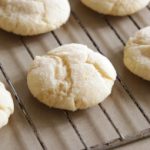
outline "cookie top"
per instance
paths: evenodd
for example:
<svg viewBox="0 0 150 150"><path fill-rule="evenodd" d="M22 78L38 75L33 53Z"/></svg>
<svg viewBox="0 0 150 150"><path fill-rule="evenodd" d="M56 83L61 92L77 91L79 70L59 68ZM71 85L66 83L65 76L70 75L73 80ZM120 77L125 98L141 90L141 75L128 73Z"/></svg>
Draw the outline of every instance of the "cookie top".
<svg viewBox="0 0 150 150"><path fill-rule="evenodd" d="M83 3L84 4L88 7L100 13L105 14L117 16L123 16L132 14L140 10L146 6L150 1L150 0L81 0Z"/></svg>
<svg viewBox="0 0 150 150"><path fill-rule="evenodd" d="M12 32L16 34L23 35L34 35L43 33L54 30L55 29L59 27L67 21L69 17L70 13L70 6L68 0L0 0L0 28L1 28L9 32Z"/></svg>
<svg viewBox="0 0 150 150"><path fill-rule="evenodd" d="M150 82L150 27L145 27L137 32L134 36L130 38L126 45L125 49L124 50L124 63L127 68L133 73L146 80L149 80Z"/></svg>
<svg viewBox="0 0 150 150"><path fill-rule="evenodd" d="M14 111L14 106L12 98L10 92L8 92L5 88L4 84L0 82L0 128L7 124L8 122L8 120L10 116Z"/></svg>
<svg viewBox="0 0 150 150"><path fill-rule="evenodd" d="M116 78L116 72L110 61L102 55L98 53L94 52L86 46L79 44L67 44L50 51L44 56L37 56L34 60L28 73L27 80L28 86L32 94L39 100L50 107L58 108L63 109L70 110L74 111L78 109L84 109L96 105L105 99L111 92L112 87Z"/></svg>

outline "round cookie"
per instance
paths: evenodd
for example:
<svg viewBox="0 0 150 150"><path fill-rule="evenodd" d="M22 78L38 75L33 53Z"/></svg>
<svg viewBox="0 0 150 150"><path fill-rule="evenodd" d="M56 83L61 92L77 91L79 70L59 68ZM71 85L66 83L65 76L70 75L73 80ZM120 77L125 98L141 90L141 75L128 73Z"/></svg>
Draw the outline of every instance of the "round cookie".
<svg viewBox="0 0 150 150"><path fill-rule="evenodd" d="M137 32L134 36L130 38L125 47L124 52L124 63L125 65L131 72L144 79L150 81L150 27L145 27Z"/></svg>
<svg viewBox="0 0 150 150"><path fill-rule="evenodd" d="M150 1L150 0L81 0L83 4L84 4L88 7L100 13L110 15L119 16L123 16L132 14L140 10L146 6Z"/></svg>
<svg viewBox="0 0 150 150"><path fill-rule="evenodd" d="M1 128L7 124L10 116L14 111L14 106L12 98L10 93L6 90L4 85L2 85L4 84L0 82L0 128Z"/></svg>
<svg viewBox="0 0 150 150"><path fill-rule="evenodd" d="M35 98L36 97L39 101L51 107L69 110L74 111L78 109L84 109L96 105L104 100L111 93L112 87L116 78L116 72L110 61L105 57L98 53L94 52L86 46L79 44L68 44L59 47L53 50L48 52L46 56L37 56L34 60L28 73L27 78L28 87Z"/></svg>
<svg viewBox="0 0 150 150"><path fill-rule="evenodd" d="M59 27L65 23L68 19L70 14L70 6L68 0L0 0L0 28L1 28L9 32L13 32L13 33L21 35L35 35L51 31Z"/></svg>

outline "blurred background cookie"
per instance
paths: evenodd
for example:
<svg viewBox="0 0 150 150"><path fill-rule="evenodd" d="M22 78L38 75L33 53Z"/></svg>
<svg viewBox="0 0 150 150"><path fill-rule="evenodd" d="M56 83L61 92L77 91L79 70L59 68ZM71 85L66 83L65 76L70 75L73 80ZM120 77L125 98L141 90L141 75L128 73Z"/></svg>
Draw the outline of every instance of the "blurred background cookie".
<svg viewBox="0 0 150 150"><path fill-rule="evenodd" d="M8 122L10 116L14 111L14 106L13 101L11 95L5 88L3 84L3 83L0 82L0 128L6 125Z"/></svg>
<svg viewBox="0 0 150 150"><path fill-rule="evenodd" d="M150 1L150 0L81 0L83 4L84 4L88 7L100 13L110 15L119 16L123 16L132 14L140 10L146 6Z"/></svg>
<svg viewBox="0 0 150 150"><path fill-rule="evenodd" d="M102 55L98 53L94 52L86 46L79 44L67 44L69 45L64 45L55 49L51 51L45 56L37 56L33 62L28 74L27 78L28 86L30 90L34 97L35 97L43 103L51 107L63 109L70 110L74 111L78 109L84 109L96 105L104 100L111 93L112 87L116 78L116 72L110 61Z"/></svg>
<svg viewBox="0 0 150 150"><path fill-rule="evenodd" d="M130 38L126 45L124 52L124 63L127 68L133 73L146 80L149 80L150 82L150 27L146 27L137 32L134 36Z"/></svg>
<svg viewBox="0 0 150 150"><path fill-rule="evenodd" d="M0 28L1 28L9 32L12 32L16 34L23 35L34 35L43 33L48 32L54 30L62 25L68 20L70 13L70 6L68 0L1 0L0 3Z"/></svg>

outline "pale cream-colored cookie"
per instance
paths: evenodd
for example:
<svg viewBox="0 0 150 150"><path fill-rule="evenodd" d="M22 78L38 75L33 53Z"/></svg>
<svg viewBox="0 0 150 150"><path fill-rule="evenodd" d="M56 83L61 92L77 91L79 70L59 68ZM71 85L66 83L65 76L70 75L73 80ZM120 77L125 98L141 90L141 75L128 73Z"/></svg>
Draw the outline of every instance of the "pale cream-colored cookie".
<svg viewBox="0 0 150 150"><path fill-rule="evenodd" d="M48 54L44 56L37 56L33 62L27 76L27 80L28 86L33 96L43 103L51 107L63 109L70 110L74 111L78 109L84 109L96 105L104 100L111 93L112 87L116 78L116 72L110 61L105 57L98 53L94 52L86 46L79 44L67 44L48 52Z"/></svg>
<svg viewBox="0 0 150 150"><path fill-rule="evenodd" d="M149 80L150 82L150 27L146 27L137 32L134 36L130 38L126 45L124 52L124 63L127 68L133 73L146 80Z"/></svg>
<svg viewBox="0 0 150 150"><path fill-rule="evenodd" d="M2 85L4 84L0 82L0 128L6 125L8 122L10 116L14 111L14 106L12 98L10 92L9 92L6 90L4 85Z"/></svg>
<svg viewBox="0 0 150 150"><path fill-rule="evenodd" d="M68 19L70 14L70 6L68 0L0 0L0 28L1 28L9 32L12 32L16 34L23 35L34 35L43 33L51 31L59 27L65 23Z"/></svg>
<svg viewBox="0 0 150 150"><path fill-rule="evenodd" d="M123 16L132 14L144 8L150 1L150 0L81 0L83 3L84 4L88 7L100 13L105 14L117 16Z"/></svg>

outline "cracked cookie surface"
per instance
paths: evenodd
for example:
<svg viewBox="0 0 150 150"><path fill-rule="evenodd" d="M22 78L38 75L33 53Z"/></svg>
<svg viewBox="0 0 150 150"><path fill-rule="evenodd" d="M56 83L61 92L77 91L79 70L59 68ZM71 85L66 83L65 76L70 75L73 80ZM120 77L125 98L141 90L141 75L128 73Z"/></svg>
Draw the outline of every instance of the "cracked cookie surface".
<svg viewBox="0 0 150 150"><path fill-rule="evenodd" d="M63 109L70 110L74 111L78 109L84 109L96 105L102 101L111 93L112 87L116 78L116 72L114 68L108 59L100 54L92 51L86 46L79 44L68 44L59 47L53 50L48 52L46 56L37 56L34 60L28 73L27 80L29 88L34 97L35 97L43 103L51 107Z"/></svg>
<svg viewBox="0 0 150 150"><path fill-rule="evenodd" d="M70 13L70 6L68 0L1 0L0 3L0 28L1 28L9 32L12 32L21 35L34 35L43 33L48 32L54 30L62 25L68 20Z"/></svg>
<svg viewBox="0 0 150 150"><path fill-rule="evenodd" d="M5 88L3 84L3 83L0 82L0 128L1 128L7 124L10 116L14 111L14 106L13 101L11 95Z"/></svg>
<svg viewBox="0 0 150 150"><path fill-rule="evenodd" d="M150 0L81 0L83 4L84 4L88 7L100 13L105 14L117 16L123 16L132 14L140 10L146 6L150 1Z"/></svg>
<svg viewBox="0 0 150 150"><path fill-rule="evenodd" d="M150 27L145 27L137 32L134 36L129 39L124 50L124 63L127 68L133 73L146 80L150 81Z"/></svg>

